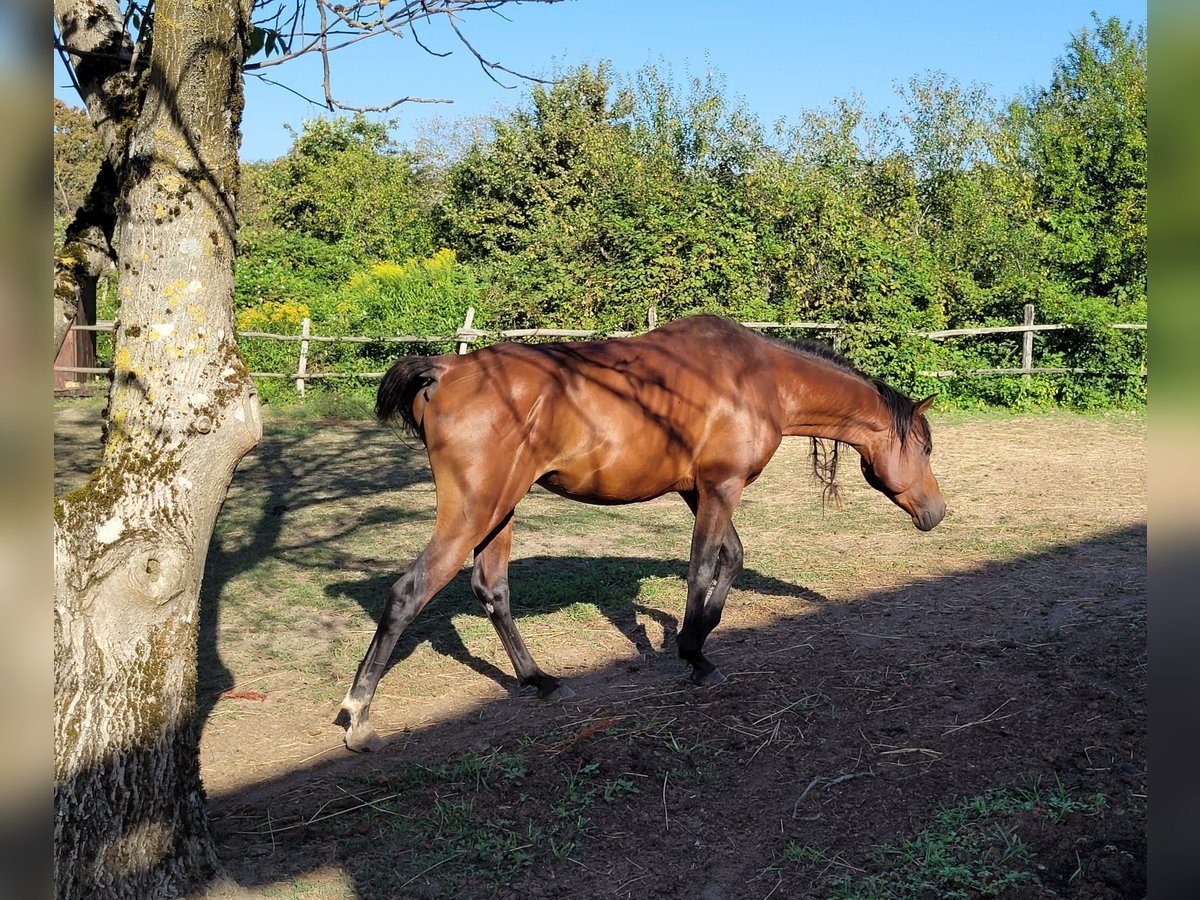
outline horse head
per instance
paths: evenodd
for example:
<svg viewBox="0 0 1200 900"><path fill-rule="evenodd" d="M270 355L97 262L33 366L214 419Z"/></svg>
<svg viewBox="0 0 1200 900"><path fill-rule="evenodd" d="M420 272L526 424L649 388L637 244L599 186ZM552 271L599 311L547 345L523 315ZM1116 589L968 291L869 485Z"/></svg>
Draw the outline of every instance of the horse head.
<svg viewBox="0 0 1200 900"><path fill-rule="evenodd" d="M862 472L867 482L911 516L914 526L923 531L929 531L941 522L947 508L930 464L932 440L926 414L936 396L931 395L913 406L907 430L904 434L892 433L873 445L859 448Z"/></svg>

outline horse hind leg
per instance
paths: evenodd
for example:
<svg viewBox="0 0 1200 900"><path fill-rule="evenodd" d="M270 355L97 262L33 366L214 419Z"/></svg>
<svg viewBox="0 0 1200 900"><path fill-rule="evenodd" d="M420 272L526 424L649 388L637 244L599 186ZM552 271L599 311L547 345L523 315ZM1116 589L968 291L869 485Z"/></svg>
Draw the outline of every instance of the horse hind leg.
<svg viewBox="0 0 1200 900"><path fill-rule="evenodd" d="M574 696L574 692L557 678L544 672L533 659L512 617L507 573L512 541L512 512L476 549L471 582L473 591L495 629L513 665L519 684L535 686L539 698L548 701L564 700Z"/></svg>

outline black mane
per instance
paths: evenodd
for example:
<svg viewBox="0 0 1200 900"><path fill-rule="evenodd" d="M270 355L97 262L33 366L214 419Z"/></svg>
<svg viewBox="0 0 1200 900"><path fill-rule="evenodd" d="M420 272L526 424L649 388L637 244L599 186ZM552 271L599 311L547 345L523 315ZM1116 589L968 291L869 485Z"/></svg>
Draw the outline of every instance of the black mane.
<svg viewBox="0 0 1200 900"><path fill-rule="evenodd" d="M894 432L903 446L915 424L918 430L917 436L927 448L932 449L931 433L923 416L918 422L914 417L917 401L894 388L882 380L864 373L856 367L844 356L830 345L821 341L810 339L787 340L766 336L769 340L799 353L826 361L872 385L876 389L890 414Z"/></svg>
<svg viewBox="0 0 1200 900"><path fill-rule="evenodd" d="M918 428L918 437L931 451L932 441L927 421L923 417L915 418L916 401L877 378L868 375L859 370L844 356L827 343L810 339L788 340L762 335L767 340L797 353L825 361L873 386L883 401L890 414L893 430L903 447L915 423ZM814 437L811 441L812 475L822 485L822 501L840 503L839 486L836 479L841 445L838 441L826 442Z"/></svg>

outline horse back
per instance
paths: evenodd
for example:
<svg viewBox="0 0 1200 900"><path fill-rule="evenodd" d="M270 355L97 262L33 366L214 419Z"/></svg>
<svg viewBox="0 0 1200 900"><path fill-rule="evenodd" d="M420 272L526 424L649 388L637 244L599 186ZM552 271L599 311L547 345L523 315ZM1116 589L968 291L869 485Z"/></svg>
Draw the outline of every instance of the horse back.
<svg viewBox="0 0 1200 900"><path fill-rule="evenodd" d="M702 316L629 339L535 345L499 344L464 356L443 358L437 389L424 413L426 443L432 455L482 454L527 471L529 479L574 499L618 504L694 487L704 472L744 472L748 481L757 475L779 442L778 409L769 366L757 359L754 338L725 320Z"/></svg>

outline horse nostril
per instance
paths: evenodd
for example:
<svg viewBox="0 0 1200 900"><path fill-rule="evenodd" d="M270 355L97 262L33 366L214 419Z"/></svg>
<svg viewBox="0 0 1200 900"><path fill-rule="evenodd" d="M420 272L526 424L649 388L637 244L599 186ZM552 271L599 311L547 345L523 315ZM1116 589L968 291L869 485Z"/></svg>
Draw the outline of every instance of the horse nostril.
<svg viewBox="0 0 1200 900"><path fill-rule="evenodd" d="M945 507L943 506L936 510L922 510L919 515L912 516L915 527L922 531L930 531L942 521L945 511Z"/></svg>

